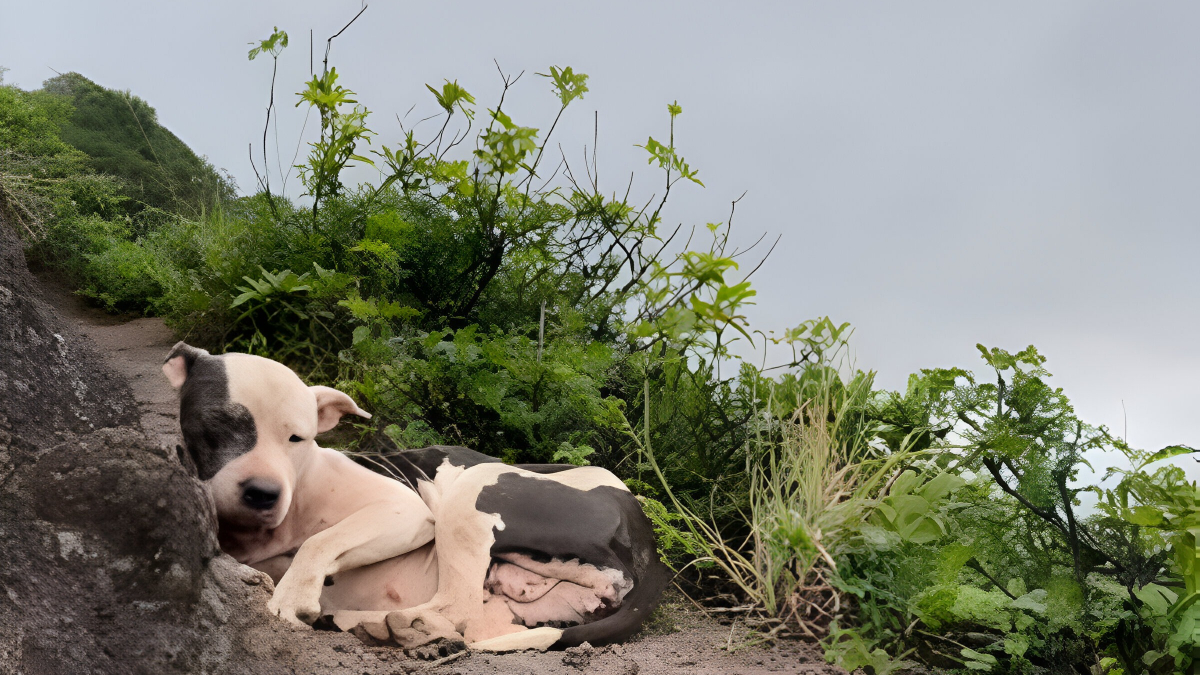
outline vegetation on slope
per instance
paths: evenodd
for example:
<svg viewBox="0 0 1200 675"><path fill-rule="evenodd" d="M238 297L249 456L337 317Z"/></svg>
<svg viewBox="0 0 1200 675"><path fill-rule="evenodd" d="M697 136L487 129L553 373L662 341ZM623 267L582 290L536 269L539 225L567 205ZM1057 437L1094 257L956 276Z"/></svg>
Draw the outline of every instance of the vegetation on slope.
<svg viewBox="0 0 1200 675"><path fill-rule="evenodd" d="M71 72L46 80L43 93L59 96L71 103L73 110L61 125L60 136L63 141L84 153L92 170L121 179L127 197L126 208L134 212L148 207L196 217L234 196L235 189L230 179L216 171L207 160L197 155L175 135L159 123L155 110L143 100L127 91L122 92L105 88L77 73Z"/></svg>
<svg viewBox="0 0 1200 675"><path fill-rule="evenodd" d="M542 126L518 124L505 110L520 77L505 77L503 96L484 110L457 81L430 88L437 125L426 137L401 127L397 144L376 143L369 113L331 67L314 76L300 95L320 119L320 134L301 170L306 199L295 203L272 192L265 174L255 195L234 198L210 167L155 123L149 106L130 95L108 92L75 75L54 79L39 93L0 87L0 208L21 215L32 256L67 273L85 294L113 309L161 314L187 339L213 349L255 352L287 362L310 380L341 386L376 414L349 442L364 462L382 445L465 444L511 461L590 463L610 468L641 498L683 590L735 619L752 641L799 634L824 641L829 659L880 674L917 666L1001 673L1170 673L1189 667L1197 644L1196 490L1176 467L1156 464L1188 447L1145 453L1079 419L1032 346L1017 353L981 347L981 370L932 369L913 375L905 392L878 391L871 373L848 370L840 359L850 330L825 318L804 321L782 335L756 333L743 314L755 293L728 238L734 214L689 232L664 226L662 211L674 194L704 186L675 143L674 120L683 110L671 103L660 136L642 144L655 171L652 199L605 194L594 169L547 157L558 122L588 91L587 75L553 66L537 78L550 92ZM768 372L736 357L729 345L751 339L790 349L793 362ZM1087 483L1086 458L1097 452L1126 458L1132 467L1107 483ZM380 169L378 183L345 186L344 169L355 162ZM250 53L281 58L287 35L278 30ZM1089 492L1098 507L1081 508Z"/></svg>

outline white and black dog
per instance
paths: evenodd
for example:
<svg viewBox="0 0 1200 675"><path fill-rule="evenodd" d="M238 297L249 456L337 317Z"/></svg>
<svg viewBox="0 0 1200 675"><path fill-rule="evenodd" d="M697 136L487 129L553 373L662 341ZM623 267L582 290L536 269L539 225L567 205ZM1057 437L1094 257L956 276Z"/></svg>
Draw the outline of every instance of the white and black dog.
<svg viewBox="0 0 1200 675"><path fill-rule="evenodd" d="M214 355L180 342L169 354L162 369L181 396L180 420L186 452L216 501L221 548L237 560L269 574L277 582L268 609L292 623L313 624L317 619L408 648L441 643L495 651L608 643L629 637L657 604L669 577L657 554L652 527L623 483L604 468L555 465L515 467L464 448L441 446L393 453L387 458L399 471L401 481L364 468L341 453L317 446L315 435L333 428L344 414L370 418L342 391L304 384L287 366L247 354Z"/></svg>

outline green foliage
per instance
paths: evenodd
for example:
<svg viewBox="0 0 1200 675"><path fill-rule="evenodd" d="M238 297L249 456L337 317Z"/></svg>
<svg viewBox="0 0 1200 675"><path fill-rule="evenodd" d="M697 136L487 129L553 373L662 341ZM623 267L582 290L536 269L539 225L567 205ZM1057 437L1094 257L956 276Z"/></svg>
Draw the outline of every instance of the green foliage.
<svg viewBox="0 0 1200 675"><path fill-rule="evenodd" d="M0 146L11 152L29 156L61 156L78 161L82 157L70 152L71 147L60 138L60 130L67 124L74 110L70 101L41 92L25 92L13 86L0 86ZM78 166L71 166L72 169L78 170Z"/></svg>
<svg viewBox="0 0 1200 675"><path fill-rule="evenodd" d="M560 444L559 449L555 451L551 458L551 462L562 463L566 463L578 466L588 466L590 463L587 457L595 453L594 449L586 445L574 445L565 441Z"/></svg>
<svg viewBox="0 0 1200 675"><path fill-rule="evenodd" d="M905 452L870 459L867 435L856 430L856 397L851 390L847 396L835 371L819 364L812 367L822 382L810 398L798 401L790 417L780 419L769 402L745 462L744 503L748 506L736 516L749 544L740 546L723 533L720 524L688 507L673 490L652 447L650 425L651 396L647 380L644 392L643 428L639 432L627 420L625 432L654 471L688 533L686 545L700 547L697 561L709 563L726 575L773 627L772 634L784 629L801 610L812 581L837 574L835 558L848 545L862 520L870 515L888 478L908 456ZM871 379L858 377L852 386L869 391Z"/></svg>
<svg viewBox="0 0 1200 675"><path fill-rule="evenodd" d="M958 490L938 525L924 524L896 505L875 512L858 547L837 568L843 589L857 598L854 620L865 642L892 654L913 653L925 663L995 672L1038 672L1039 668L1064 671L1077 664L1102 662L1129 673L1175 672L1191 663L1192 605L1188 598L1196 546L1188 525L1197 512L1196 491L1177 466L1148 471L1148 465L1192 450L1181 445L1146 454L1077 419L1064 392L1049 385L1044 359L1033 346L1016 353L978 347L993 381L981 380L965 369L927 370L911 379L905 393L878 395L872 415L881 421L880 438L892 446L898 437L913 438L942 469L975 479ZM1079 484L1087 452L1110 452L1131 462L1116 489ZM1096 493L1098 513L1081 512L1080 493ZM966 635L993 635L989 643L962 644ZM923 513L922 504L905 499L908 513Z"/></svg>
<svg viewBox="0 0 1200 675"><path fill-rule="evenodd" d="M376 415L358 452L369 454L376 434L405 447L457 442L513 462L565 462L614 470L638 497L679 580L743 603L766 638L803 633L823 635L827 658L848 668L887 674L913 665L995 673L1169 673L1190 667L1198 633L1200 494L1177 467L1151 465L1193 450L1182 445L1147 454L1080 420L1033 347L1014 352L979 346L985 369L930 369L911 376L903 392L875 392L872 374L843 367L850 327L822 316L776 335L754 330L746 315L757 294L729 243L734 212L682 246L659 226L673 189L704 185L677 147L673 124L683 108L672 102L666 143L651 136L642 146L666 187L644 204L601 191L594 170L545 172L540 164L561 118L588 92L588 75L554 65L541 75L552 97L544 125L514 119L506 104L517 79L504 76L502 93L476 130L476 98L454 79L428 88L435 122L425 135L401 126L396 143L374 147L368 112L330 66L297 93L320 116L320 133L299 169L310 202L300 205L272 192L264 177L257 195L233 199L231 185L158 123L148 103L71 74L52 79L40 93L0 86L0 211L25 232L33 255L66 275L84 294L111 310L158 313L188 339L216 350L248 351L283 360L309 379L350 390ZM735 343L790 350L788 363L765 371L739 358ZM1125 458L1129 467L1088 485L1088 458L1100 452ZM289 36L277 28L247 54L281 59ZM344 170L356 162L379 169L378 184L345 185Z"/></svg>
<svg viewBox="0 0 1200 675"><path fill-rule="evenodd" d="M581 73L574 73L572 67L561 68L551 65L549 74L539 74L540 76L549 78L553 81L554 89L559 97L563 108L566 108L574 99L581 99L588 90L586 83L588 79L588 75Z"/></svg>
<svg viewBox="0 0 1200 675"><path fill-rule="evenodd" d="M677 102L667 105L671 121L669 143L665 145L649 136L647 143L643 147L650 156L647 163L656 163L666 172L669 185L672 180L671 175L673 171L676 176L675 181L686 179L703 186L702 182L697 178L698 170L691 169L682 156L677 153L674 142L674 125L675 117L682 113L682 109Z"/></svg>
<svg viewBox="0 0 1200 675"><path fill-rule="evenodd" d="M1191 667L1200 645L1200 607L1195 603L1200 597L1200 554L1197 538L1200 533L1200 491L1195 482L1188 481L1181 467L1168 465L1149 470L1148 466L1179 455L1193 453L1195 449L1185 446L1172 446L1154 453L1138 451L1121 444L1131 461L1132 469L1113 468L1109 473L1123 476L1116 488L1110 490L1094 489L1100 497L1101 522L1110 526L1114 523L1132 526L1141 549L1162 552L1157 556L1149 556L1154 565L1150 572L1169 572L1161 577L1143 577L1143 583L1132 589L1130 607L1123 616L1127 642L1117 644L1114 656L1119 658L1128 673L1139 672L1142 666L1153 672L1178 672Z"/></svg>
<svg viewBox="0 0 1200 675"><path fill-rule="evenodd" d="M112 311L156 312L165 310L170 289L177 287L182 272L151 241L160 229L176 224L178 217L159 206L193 212L210 208L231 194L233 188L154 120L153 110L138 99L105 90L73 73L49 80L44 91L24 92L12 87L0 87L0 211L26 236L32 258L64 275L80 292ZM143 169L123 161L114 164L108 161L131 150L123 146L131 137L117 127L128 122L128 115L140 116L138 133L145 150L166 162L153 168L155 179L174 191L169 200L161 194L157 204L146 203L148 189ZM81 146L90 156L72 146Z"/></svg>
<svg viewBox="0 0 1200 675"><path fill-rule="evenodd" d="M266 39L261 41L248 52L248 59L253 60L262 54L270 54L273 58L277 58L288 45L288 35L285 31L281 31L278 27L274 27L271 35Z"/></svg>
<svg viewBox="0 0 1200 675"><path fill-rule="evenodd" d="M639 495L638 499L642 506L643 511L653 525L660 555L663 562L677 572L686 564L695 564L700 567L713 568L713 563L705 558L708 550L704 540L695 532L687 526L685 515L671 510L659 501L645 495ZM635 480L627 482L635 491L652 488L647 484Z"/></svg>
<svg viewBox="0 0 1200 675"><path fill-rule="evenodd" d="M150 251L128 240L117 240L99 252L87 256L87 280L80 290L82 294L97 301L110 311L141 311L147 308L147 300L151 303L162 295L163 289L160 279L160 260Z"/></svg>
<svg viewBox="0 0 1200 675"><path fill-rule="evenodd" d="M855 672L859 669L875 675L888 675L893 672L906 670L914 666L915 662L893 657L873 642L863 638L858 631L840 629L835 622L830 633L830 645L825 652L825 658L830 663L835 663L850 672Z"/></svg>
<svg viewBox="0 0 1200 675"><path fill-rule="evenodd" d="M871 526L897 535L901 541L924 545L937 540L947 535L947 527L944 519L937 513L936 508L954 491L961 487L965 482L962 478L948 473L942 473L923 483L915 471L905 470L894 480L886 496L881 499L868 520Z"/></svg>
<svg viewBox="0 0 1200 675"><path fill-rule="evenodd" d="M110 217L117 211L122 200L118 195L116 180L88 172L86 164L87 158L62 140L61 131L69 122L74 109L68 100L42 92L26 92L11 86L0 86L0 211L29 242L35 243L45 238L54 220L90 215Z"/></svg>
<svg viewBox="0 0 1200 675"><path fill-rule="evenodd" d="M473 110L467 106L475 104L474 97L455 82L446 81L440 92L430 85L426 85L427 89L434 95L438 103L448 115L452 114L456 108L469 118L473 117Z"/></svg>
<svg viewBox="0 0 1200 675"><path fill-rule="evenodd" d="M61 139L87 155L87 163L94 171L119 178L131 199L126 205L127 212L134 214L148 207L195 217L212 210L234 195L232 180L220 174L203 158L198 156L176 136L159 123L155 110L143 100L129 93L107 89L76 73L69 73L46 80L43 92L60 98L72 106L73 112L61 128Z"/></svg>
<svg viewBox="0 0 1200 675"><path fill-rule="evenodd" d="M585 463L594 455L613 454L597 450L611 447L613 435L609 419L619 400L602 393L615 359L612 347L587 340L577 332L579 325L554 325L539 360L537 343L518 332L482 332L473 325L456 331L423 332L410 325L376 331L356 331L353 353L360 380L356 385L376 413L406 428L416 423L436 434L440 441L462 444L512 461Z"/></svg>
<svg viewBox="0 0 1200 675"><path fill-rule="evenodd" d="M315 276L309 272L298 275L288 269L273 274L260 266L260 277L242 277L248 285L236 287L241 292L228 306L241 312L233 321L233 327L240 335L228 344L232 350L267 355L289 363L299 363L318 370L337 352L342 343L342 336L335 328L334 306L343 304L342 296L352 281L351 277L326 270L314 264Z"/></svg>
<svg viewBox="0 0 1200 675"><path fill-rule="evenodd" d="M298 93L300 100L296 105L308 104L318 111L321 123L319 140L310 144L312 149L306 164L298 166L303 181L313 202L312 210L314 226L317 222L317 213L323 200L337 195L343 187L339 176L352 160L373 166L373 160L355 152L359 142L368 142L373 133L364 125L369 112L365 107L357 105L346 111L345 106L357 103L353 92L337 83L338 75L335 67L312 77L306 89Z"/></svg>

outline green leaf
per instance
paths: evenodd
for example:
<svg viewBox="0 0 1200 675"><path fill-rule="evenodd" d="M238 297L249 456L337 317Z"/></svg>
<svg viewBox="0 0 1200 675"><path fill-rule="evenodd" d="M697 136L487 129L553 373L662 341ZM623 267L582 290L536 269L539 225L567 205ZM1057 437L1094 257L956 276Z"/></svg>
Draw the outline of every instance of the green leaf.
<svg viewBox="0 0 1200 675"><path fill-rule="evenodd" d="M975 554L975 548L957 542L943 547L940 552L938 567L938 577L942 583L951 583L956 580L961 569Z"/></svg>
<svg viewBox="0 0 1200 675"><path fill-rule="evenodd" d="M1154 527L1161 525L1163 521L1163 513L1158 507L1141 505L1122 511L1122 518L1127 522L1136 525Z"/></svg>
<svg viewBox="0 0 1200 675"><path fill-rule="evenodd" d="M1156 584L1150 583L1134 591L1134 595L1154 612L1161 615L1166 615L1178 596L1174 592L1167 588Z"/></svg>
<svg viewBox="0 0 1200 675"><path fill-rule="evenodd" d="M1023 595L1012 601L1012 607L1016 609L1024 609L1039 614L1045 613L1046 609L1045 600L1048 594L1045 589L1036 589Z"/></svg>
<svg viewBox="0 0 1200 675"><path fill-rule="evenodd" d="M457 83L446 80L440 92L430 85L426 85L427 89L433 93L439 104L447 113L452 114L456 106L470 118L473 114L465 105L475 103L474 97Z"/></svg>
<svg viewBox="0 0 1200 675"><path fill-rule="evenodd" d="M248 59L253 60L259 55L263 53L268 53L277 58L282 49L288 47L288 36L286 32L274 27L273 32L268 38L259 42L257 46L248 51Z"/></svg>
<svg viewBox="0 0 1200 675"><path fill-rule="evenodd" d="M251 290L248 290L241 294L234 299L230 305L231 308L239 306L252 299L255 299L261 297L259 293Z"/></svg>
<svg viewBox="0 0 1200 675"><path fill-rule="evenodd" d="M939 520L930 517L926 517L918 520L916 525L910 529L905 539L915 544L922 545L938 540L946 534L944 527Z"/></svg>
<svg viewBox="0 0 1200 675"><path fill-rule="evenodd" d="M961 649L961 655L967 660L965 664L968 669L980 671L991 671L992 667L998 664L996 657L989 654L982 653L965 647Z"/></svg>
<svg viewBox="0 0 1200 675"><path fill-rule="evenodd" d="M894 481L889 494L896 496L902 496L908 494L918 487L920 480L916 472L911 470L906 470Z"/></svg>
<svg viewBox="0 0 1200 675"><path fill-rule="evenodd" d="M932 504L940 501L966 484L965 479L950 473L941 473L929 481L925 486L920 489L920 494Z"/></svg>
<svg viewBox="0 0 1200 675"><path fill-rule="evenodd" d="M572 101L583 96L588 90L586 83L588 79L588 75L581 73L574 73L571 67L560 68L556 66L551 66L549 74L537 73L538 75L552 79L555 92L557 93L564 108L568 106Z"/></svg>
<svg viewBox="0 0 1200 675"><path fill-rule="evenodd" d="M1173 446L1169 446L1158 451L1149 457L1142 463L1140 468L1159 461L1184 454L1189 454L1197 452L1197 449L1182 445L1177 445Z"/></svg>
<svg viewBox="0 0 1200 675"><path fill-rule="evenodd" d="M1029 640L1025 636L1018 634L1014 634L1004 638L1003 642L1003 646L1005 653L1014 656L1021 657L1025 655L1029 647Z"/></svg>

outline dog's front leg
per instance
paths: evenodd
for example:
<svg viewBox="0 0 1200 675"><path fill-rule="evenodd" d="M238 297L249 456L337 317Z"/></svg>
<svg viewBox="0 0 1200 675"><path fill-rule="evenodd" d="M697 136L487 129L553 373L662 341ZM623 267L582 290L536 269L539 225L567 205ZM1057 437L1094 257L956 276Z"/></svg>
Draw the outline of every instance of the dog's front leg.
<svg viewBox="0 0 1200 675"><path fill-rule="evenodd" d="M272 613L296 624L312 624L320 615L320 598L325 578L336 573L370 564L410 552L431 541L434 536L433 516L414 494L414 503L383 502L367 506L305 541L298 550L290 567L278 584L267 607Z"/></svg>

